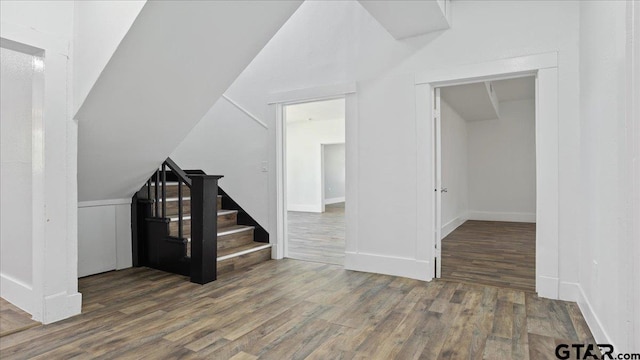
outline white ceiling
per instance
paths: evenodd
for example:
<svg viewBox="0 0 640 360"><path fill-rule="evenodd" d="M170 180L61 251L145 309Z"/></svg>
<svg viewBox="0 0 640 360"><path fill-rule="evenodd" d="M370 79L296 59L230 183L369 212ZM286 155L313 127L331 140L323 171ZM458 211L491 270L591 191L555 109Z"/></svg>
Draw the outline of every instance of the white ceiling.
<svg viewBox="0 0 640 360"><path fill-rule="evenodd" d="M495 91L498 97L499 101L508 101L534 99L535 97L535 82L534 77L526 77L522 78L518 78L496 81L492 82Z"/></svg>
<svg viewBox="0 0 640 360"><path fill-rule="evenodd" d="M468 121L474 121L494 119L499 116L499 103L497 110L492 103L490 95L484 82L451 86L441 88L441 93L442 99L448 103L461 117ZM521 100L533 100L535 96L535 82L534 77L519 78L495 81L490 82L498 102Z"/></svg>
<svg viewBox="0 0 640 360"><path fill-rule="evenodd" d="M441 97L446 102L463 118L468 121L474 121L494 119L498 116L492 103L484 82L470 84L444 87L441 90Z"/></svg>
<svg viewBox="0 0 640 360"><path fill-rule="evenodd" d="M359 0L360 4L374 17L381 23L394 38L399 40L410 37L422 35L427 33L449 29L450 27L448 14L446 14L448 0L426 0L421 1L409 0Z"/></svg>
<svg viewBox="0 0 640 360"><path fill-rule="evenodd" d="M345 101L344 97L339 99L336 99L304 103L286 106L286 119L287 123L306 121L342 119L345 117Z"/></svg>

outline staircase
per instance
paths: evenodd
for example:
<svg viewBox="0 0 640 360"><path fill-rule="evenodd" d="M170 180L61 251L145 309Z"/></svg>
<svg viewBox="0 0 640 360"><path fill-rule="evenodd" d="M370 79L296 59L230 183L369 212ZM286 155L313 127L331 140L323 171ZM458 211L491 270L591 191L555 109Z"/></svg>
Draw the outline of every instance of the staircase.
<svg viewBox="0 0 640 360"><path fill-rule="evenodd" d="M219 275L250 266L271 259L271 245L254 241L254 226L238 225L238 210L226 210L222 208L222 195L217 195L217 274ZM169 220L169 235L173 237L179 237L178 182L166 182L166 216ZM186 241L186 257L191 258L191 240L190 191L189 187L183 187L183 218L182 222L183 228L183 237Z"/></svg>
<svg viewBox="0 0 640 360"><path fill-rule="evenodd" d="M209 176L198 170L184 172L169 157L133 198L132 221L133 256L134 266L145 266L169 272L190 276L192 282L203 284L216 280L218 274L222 274L245 268L270 259L271 251L267 232L218 186L218 180L223 176Z"/></svg>

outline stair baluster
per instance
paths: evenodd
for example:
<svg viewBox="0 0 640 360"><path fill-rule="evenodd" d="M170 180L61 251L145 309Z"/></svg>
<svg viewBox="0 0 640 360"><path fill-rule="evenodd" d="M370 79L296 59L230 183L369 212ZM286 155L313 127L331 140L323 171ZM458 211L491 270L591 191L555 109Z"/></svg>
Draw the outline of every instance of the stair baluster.
<svg viewBox="0 0 640 360"><path fill-rule="evenodd" d="M156 170L155 175L155 184L154 189L155 194L154 201L155 199L154 206L155 210L153 215L157 217L159 213L159 200L158 202L159 196L159 190L158 186L159 180L159 172L160 171Z"/></svg>
<svg viewBox="0 0 640 360"><path fill-rule="evenodd" d="M166 219L166 202L167 204L166 197L166 166L164 162L162 165L161 171L162 175L162 217Z"/></svg>
<svg viewBox="0 0 640 360"><path fill-rule="evenodd" d="M182 182L180 178L178 181L178 237L180 238L184 238L183 233L184 235L183 228L183 203L182 186Z"/></svg>

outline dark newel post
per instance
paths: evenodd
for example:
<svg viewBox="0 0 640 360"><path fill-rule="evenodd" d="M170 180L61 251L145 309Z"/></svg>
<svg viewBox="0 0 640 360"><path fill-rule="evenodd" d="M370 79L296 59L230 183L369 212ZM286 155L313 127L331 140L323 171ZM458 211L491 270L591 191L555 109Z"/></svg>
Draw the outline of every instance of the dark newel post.
<svg viewBox="0 0 640 360"><path fill-rule="evenodd" d="M217 276L216 266L217 258L217 206L218 180L223 176L191 175L192 182L191 193L191 282L201 284L205 284L216 280Z"/></svg>

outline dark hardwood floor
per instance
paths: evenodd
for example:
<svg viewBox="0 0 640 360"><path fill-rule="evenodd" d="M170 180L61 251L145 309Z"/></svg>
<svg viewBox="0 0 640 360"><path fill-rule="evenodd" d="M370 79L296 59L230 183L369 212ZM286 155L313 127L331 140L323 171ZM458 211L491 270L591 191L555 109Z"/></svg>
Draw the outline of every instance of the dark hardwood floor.
<svg viewBox="0 0 640 360"><path fill-rule="evenodd" d="M188 282L188 278L145 268L136 268L102 274L80 279L79 288L83 295L83 314L57 323L33 328L0 338L0 356L4 359L349 359L555 359L554 350L558 343L593 343L593 338L576 304L539 298L534 294L512 289L437 280L426 282L390 276L348 271L339 266L286 259L261 263L247 270L222 275L218 281L202 286Z"/></svg>
<svg viewBox="0 0 640 360"><path fill-rule="evenodd" d="M535 292L535 239L536 225L532 223L477 221L470 220L463 224L442 240L442 253L441 275L442 279L462 281L513 288L531 292Z"/></svg>
<svg viewBox="0 0 640 360"><path fill-rule="evenodd" d="M336 204L326 205L326 211L322 213L294 212L288 211L288 253L290 258L332 264L343 265L345 254L345 202Z"/></svg>

